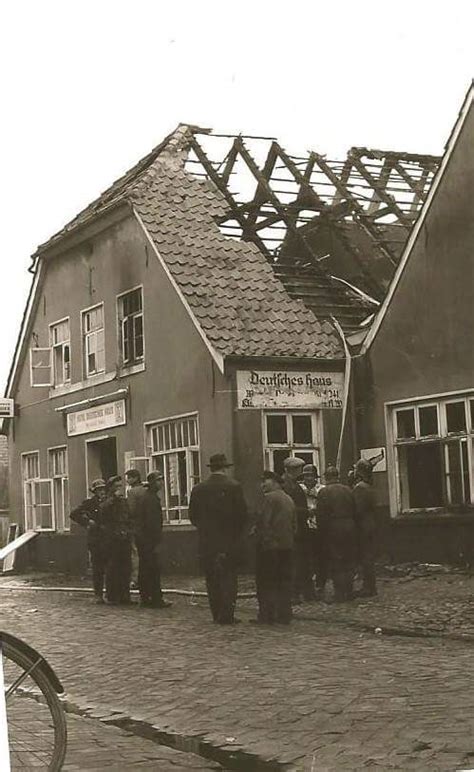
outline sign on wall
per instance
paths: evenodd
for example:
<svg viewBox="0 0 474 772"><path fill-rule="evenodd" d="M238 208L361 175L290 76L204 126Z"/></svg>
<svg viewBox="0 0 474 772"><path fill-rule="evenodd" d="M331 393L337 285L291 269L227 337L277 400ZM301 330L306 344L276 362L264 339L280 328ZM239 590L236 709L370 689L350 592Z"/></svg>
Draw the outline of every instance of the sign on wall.
<svg viewBox="0 0 474 772"><path fill-rule="evenodd" d="M371 462L373 466L372 471L375 472L386 472L387 468L385 448L383 447L374 448L361 449L360 454L361 458L367 460Z"/></svg>
<svg viewBox="0 0 474 772"><path fill-rule="evenodd" d="M344 381L344 374L339 372L300 371L273 370L269 371L237 371L237 385L238 405L239 409L284 408L331 409L342 408Z"/></svg>
<svg viewBox="0 0 474 772"><path fill-rule="evenodd" d="M9 418L14 417L14 400L7 398L0 398L0 418Z"/></svg>
<svg viewBox="0 0 474 772"><path fill-rule="evenodd" d="M126 412L124 400L120 400L112 402L67 414L67 432L69 436L79 435L112 427L126 424Z"/></svg>

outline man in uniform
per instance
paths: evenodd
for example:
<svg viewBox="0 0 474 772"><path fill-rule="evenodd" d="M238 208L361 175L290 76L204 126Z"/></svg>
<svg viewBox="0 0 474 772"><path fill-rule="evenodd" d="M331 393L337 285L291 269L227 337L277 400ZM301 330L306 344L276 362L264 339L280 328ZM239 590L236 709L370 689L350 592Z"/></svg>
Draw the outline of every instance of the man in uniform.
<svg viewBox="0 0 474 772"><path fill-rule="evenodd" d="M362 571L363 586L360 595L364 597L371 597L377 594L375 567L375 550L376 520L375 499L372 484L372 473L373 465L369 460L361 459L355 464L355 485L353 489L353 495L355 502L355 512L358 542L359 559Z"/></svg>
<svg viewBox="0 0 474 772"><path fill-rule="evenodd" d="M163 524L161 503L159 497L159 491L162 485L163 477L159 471L153 471L147 477L148 488L143 487L145 494L140 500L140 506L135 513L134 524L135 543L139 557L138 580L139 592L142 606L156 608L166 608L171 606L172 604L164 600L161 585L161 575L159 557L159 549L162 536L162 528ZM130 507L131 502L129 494L128 500Z"/></svg>
<svg viewBox="0 0 474 772"><path fill-rule="evenodd" d="M294 582L293 595L295 604L301 601L301 595L305 600L310 601L315 599L315 593L312 578L311 555L311 544L308 523L308 512L306 496L298 482L305 462L299 458L288 458L284 460L283 491L293 500L296 509L297 529L295 544L295 555Z"/></svg>
<svg viewBox="0 0 474 772"><path fill-rule="evenodd" d="M335 595L334 602L341 602L353 599L353 578L355 562L356 534L354 517L355 513L355 506L352 492L349 486L340 483L338 470L334 467L328 467L325 474L325 487L319 492L317 502L317 512L318 522L324 525L327 536L327 545L331 574L334 586Z"/></svg>
<svg viewBox="0 0 474 772"><path fill-rule="evenodd" d="M131 518L128 503L123 494L122 478L116 475L107 480L107 497L102 506L102 520L104 528L107 548L106 581L106 589L107 601L114 605L130 605L131 552L132 548L133 524Z"/></svg>
<svg viewBox="0 0 474 772"><path fill-rule="evenodd" d="M90 555L94 593L96 602L103 603L104 582L106 563L106 549L102 519L102 504L106 496L106 485L104 479L96 479L91 484L90 489L92 496L86 499L69 514L71 520L87 530L87 545Z"/></svg>
<svg viewBox="0 0 474 772"><path fill-rule="evenodd" d="M235 624L234 612L236 603L238 582L237 575L238 552L247 518L247 508L240 484L228 475L228 470L231 465L224 454L216 454L211 456L209 465L211 473L207 480L196 485L191 492L189 508L189 518L198 531L199 551L205 577L211 614L215 623L223 625Z"/></svg>

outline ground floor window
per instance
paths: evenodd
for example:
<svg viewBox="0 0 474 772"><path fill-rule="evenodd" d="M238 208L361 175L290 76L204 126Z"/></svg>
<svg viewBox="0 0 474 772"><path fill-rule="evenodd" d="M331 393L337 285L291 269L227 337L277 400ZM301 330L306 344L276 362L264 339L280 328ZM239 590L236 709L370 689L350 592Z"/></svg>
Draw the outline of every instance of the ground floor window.
<svg viewBox="0 0 474 772"><path fill-rule="evenodd" d="M263 427L265 467L281 474L283 470L283 465L286 458L291 457L298 457L308 464L314 464L321 473L321 453L321 420L319 412L295 412L268 412L263 414Z"/></svg>
<svg viewBox="0 0 474 772"><path fill-rule="evenodd" d="M69 505L69 489L68 468L67 447L50 448L48 452L49 476L52 480L53 496L53 502L56 530L60 531L69 530L69 519L68 515Z"/></svg>
<svg viewBox="0 0 474 772"><path fill-rule="evenodd" d="M197 415L189 415L161 421L147 425L147 446L151 456L151 463L152 469L161 471L164 477L164 484L162 494L163 513L165 522L169 524L179 524L189 522L188 508L190 494L193 486L200 481L200 452L198 419Z"/></svg>
<svg viewBox="0 0 474 772"><path fill-rule="evenodd" d="M25 530L55 530L53 497L53 481L49 479L42 479L40 475L40 464L39 451L22 454L22 468L24 500Z"/></svg>
<svg viewBox="0 0 474 772"><path fill-rule="evenodd" d="M474 504L474 470L473 466L474 452L474 394L462 396L439 398L396 406L391 409L391 424L396 466L394 472L397 495L398 510L403 512L450 507L462 508Z"/></svg>

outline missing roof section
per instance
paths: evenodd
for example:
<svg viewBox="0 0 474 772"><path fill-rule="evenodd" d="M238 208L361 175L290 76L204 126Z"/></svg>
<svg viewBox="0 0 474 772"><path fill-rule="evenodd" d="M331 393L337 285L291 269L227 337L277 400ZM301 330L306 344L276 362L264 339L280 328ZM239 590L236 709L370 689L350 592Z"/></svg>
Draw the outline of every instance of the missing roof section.
<svg viewBox="0 0 474 772"><path fill-rule="evenodd" d="M213 182L227 201L227 211L219 220L220 229L227 237L252 241L261 249L278 272L287 274L290 266L311 265L318 275L333 275L380 303L386 293L408 235L425 199L440 161L439 157L354 147L344 160L332 160L314 151L298 156L288 154L274 138L225 135L194 129L186 163L186 170L193 175Z"/></svg>

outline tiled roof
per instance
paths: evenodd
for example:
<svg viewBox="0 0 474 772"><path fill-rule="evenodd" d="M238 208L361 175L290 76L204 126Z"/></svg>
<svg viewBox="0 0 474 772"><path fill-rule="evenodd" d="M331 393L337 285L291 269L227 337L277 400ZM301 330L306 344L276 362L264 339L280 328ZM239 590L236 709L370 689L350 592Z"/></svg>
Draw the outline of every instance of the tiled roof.
<svg viewBox="0 0 474 772"><path fill-rule="evenodd" d="M69 232L117 201L129 200L138 214L212 346L223 356L293 357L330 359L343 357L343 348L338 334L330 321L318 319L302 302L290 296L265 257L254 244L229 238L222 234L215 219L226 212L225 200L211 182L195 178L184 169L191 128L181 125L173 134L40 249L39 254Z"/></svg>

